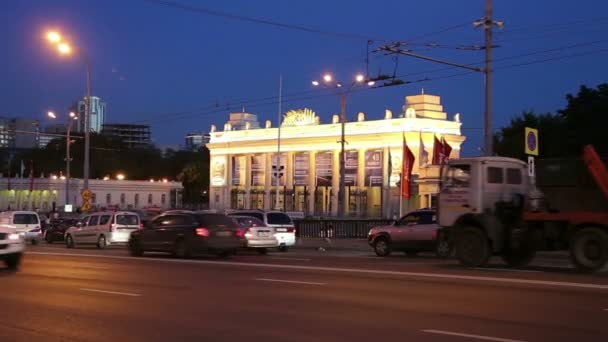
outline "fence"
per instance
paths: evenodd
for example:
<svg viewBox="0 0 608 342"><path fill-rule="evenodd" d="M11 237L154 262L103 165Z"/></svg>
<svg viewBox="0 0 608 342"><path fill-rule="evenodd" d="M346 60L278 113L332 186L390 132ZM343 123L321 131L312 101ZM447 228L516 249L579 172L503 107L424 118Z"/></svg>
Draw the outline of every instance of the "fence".
<svg viewBox="0 0 608 342"><path fill-rule="evenodd" d="M294 220L298 237L313 238L321 238L325 237L336 238L367 238L368 232L372 227L390 224L395 221L391 220L379 219L357 220L325 219L303 219L299 220Z"/></svg>

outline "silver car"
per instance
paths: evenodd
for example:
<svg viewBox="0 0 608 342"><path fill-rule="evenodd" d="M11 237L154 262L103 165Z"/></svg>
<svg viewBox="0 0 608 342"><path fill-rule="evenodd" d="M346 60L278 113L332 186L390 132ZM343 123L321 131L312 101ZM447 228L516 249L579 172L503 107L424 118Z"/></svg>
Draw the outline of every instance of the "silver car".
<svg viewBox="0 0 608 342"><path fill-rule="evenodd" d="M276 237L276 232L275 228L269 227L262 221L256 217L233 215L231 217L245 230L244 235L245 239L243 247L255 249L261 254L266 254L268 248L279 248L279 243Z"/></svg>

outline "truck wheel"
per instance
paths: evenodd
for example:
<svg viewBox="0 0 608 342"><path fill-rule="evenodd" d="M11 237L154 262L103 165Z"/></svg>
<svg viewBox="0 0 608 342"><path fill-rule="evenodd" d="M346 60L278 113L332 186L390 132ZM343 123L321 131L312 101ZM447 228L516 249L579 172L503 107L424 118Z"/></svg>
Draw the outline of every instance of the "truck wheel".
<svg viewBox="0 0 608 342"><path fill-rule="evenodd" d="M523 248L519 249L514 249L508 250L502 253L501 256L503 260L508 266L513 267L522 267L528 265L532 261L536 254L536 250L532 248Z"/></svg>
<svg viewBox="0 0 608 342"><path fill-rule="evenodd" d="M456 244L455 248L457 257L461 264L470 267L477 267L484 266L487 262L491 255L490 250L490 246L486 234L481 229L474 227L466 227L457 233Z"/></svg>
<svg viewBox="0 0 608 342"><path fill-rule="evenodd" d="M599 228L593 227L583 228L574 235L570 247L570 254L572 261L578 269L589 272L601 272L608 271L608 233Z"/></svg>
<svg viewBox="0 0 608 342"><path fill-rule="evenodd" d="M378 237L374 242L374 251L376 255L381 257L388 256L391 254L391 247L389 242L387 238L383 237Z"/></svg>

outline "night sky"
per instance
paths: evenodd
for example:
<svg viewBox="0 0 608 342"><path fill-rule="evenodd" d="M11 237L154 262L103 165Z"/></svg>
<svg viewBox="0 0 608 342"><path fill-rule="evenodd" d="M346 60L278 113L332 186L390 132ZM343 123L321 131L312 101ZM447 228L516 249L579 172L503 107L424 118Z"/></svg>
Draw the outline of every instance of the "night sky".
<svg viewBox="0 0 608 342"><path fill-rule="evenodd" d="M482 144L484 96L483 74L402 56L397 58L372 51L379 46L396 41L408 41L414 53L465 64L483 62L485 52L456 48L463 46L483 45L483 30L473 27L472 22L484 16L484 0L454 1L437 0L417 1L310 0L306 1L251 0L215 1L177 0L173 2L192 7L182 9L146 0L0 0L0 116L37 118L47 123L46 111L65 112L74 101L85 94L85 74L83 64L75 57L59 56L44 39L46 29L57 29L90 58L93 70L92 93L107 102L108 122L151 123L154 142L164 145L182 144L186 132L208 132L212 123L222 128L230 112L245 110L259 115L261 125L268 118L276 124L278 109L279 75L283 77L283 110L310 107L327 123L331 114L339 112L339 99L326 90L312 88L311 81L333 71L338 79L350 82L356 73L368 70L365 62L370 38L369 73L395 75L412 84L354 92L350 97L348 116L353 121L361 110L370 119L380 119L387 108L399 114L406 95L425 93L440 95L450 118L459 111L467 141L464 146L464 155L477 155ZM495 127L506 126L512 116L529 109L539 113L554 112L566 105L565 94L578 92L580 85L594 86L607 81L608 34L608 3L604 1L494 0L494 18L505 22L504 30L495 29L496 63L494 98ZM253 18L294 26L269 25L244 19Z"/></svg>

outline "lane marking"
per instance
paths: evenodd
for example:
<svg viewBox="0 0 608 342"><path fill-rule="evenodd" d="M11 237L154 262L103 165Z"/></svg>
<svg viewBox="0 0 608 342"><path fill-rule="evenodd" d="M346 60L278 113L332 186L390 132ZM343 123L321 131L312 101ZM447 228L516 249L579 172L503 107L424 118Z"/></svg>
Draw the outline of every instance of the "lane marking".
<svg viewBox="0 0 608 342"><path fill-rule="evenodd" d="M476 267L471 269L485 271L483 270L492 271L512 272L518 272L537 273L542 273L542 271L532 270L511 269L499 268L490 268L480 267Z"/></svg>
<svg viewBox="0 0 608 342"><path fill-rule="evenodd" d="M319 286L326 285L326 283L310 282L301 281L285 280L278 279L262 278L257 278L254 280L259 281L273 282L290 283L298 284L311 285L315 285Z"/></svg>
<svg viewBox="0 0 608 342"><path fill-rule="evenodd" d="M213 265L225 265L258 268L270 268L313 271L322 271L365 274L380 275L409 276L436 279L470 280L475 281L528 285L539 285L559 287L608 290L608 285L586 283L551 281L510 278L475 276L451 274L433 273L378 270L311 266L295 265L271 264L219 261L176 259L141 258L122 256L114 256L91 254L50 253L44 252L28 252L28 254L38 255L90 257L92 258L158 262Z"/></svg>
<svg viewBox="0 0 608 342"><path fill-rule="evenodd" d="M282 260L286 260L303 261L311 261L312 259L301 258L297 258L279 257L266 257L269 259Z"/></svg>
<svg viewBox="0 0 608 342"><path fill-rule="evenodd" d="M487 336L471 334L452 332L448 331L436 330L429 329L427 330L421 330L426 333L446 335L470 338L475 339L491 341L506 342L523 342L525 341L512 339L502 338Z"/></svg>
<svg viewBox="0 0 608 342"><path fill-rule="evenodd" d="M95 292L100 293L110 294L121 295L125 296L138 297L142 295L140 294L133 293L119 292L111 291L95 289L87 288L80 288L81 291Z"/></svg>

